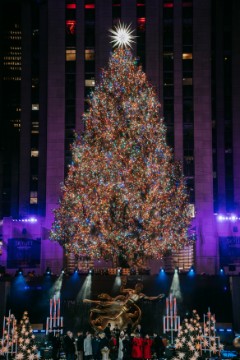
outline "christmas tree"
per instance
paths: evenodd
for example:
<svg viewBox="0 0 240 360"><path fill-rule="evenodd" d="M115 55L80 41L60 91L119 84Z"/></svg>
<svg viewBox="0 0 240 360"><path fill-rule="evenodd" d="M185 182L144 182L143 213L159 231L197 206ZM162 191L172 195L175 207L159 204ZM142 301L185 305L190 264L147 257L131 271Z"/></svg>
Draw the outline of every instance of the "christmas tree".
<svg viewBox="0 0 240 360"><path fill-rule="evenodd" d="M9 315L8 316L4 316L3 325L3 334L2 338L0 342L0 359L2 355L3 358L10 356L11 357L16 353L18 336L17 331L17 321L14 315L9 311Z"/></svg>
<svg viewBox="0 0 240 360"><path fill-rule="evenodd" d="M166 128L159 114L160 105L154 89L147 80L146 75L137 64L130 50L126 41L128 28L120 28L115 31L115 43L120 45L110 57L108 68L103 70L101 81L96 87L89 100L89 109L83 116L85 127L84 138L76 138L72 148L72 164L69 168L68 175L62 190L62 195L59 208L55 210L55 219L50 237L64 246L66 251L77 255L98 258L114 258L120 256L126 259L129 265L150 257L160 258L167 252L180 249L188 243L187 232L190 221L188 206L188 198L180 165L174 161L173 152L166 144Z"/></svg>
<svg viewBox="0 0 240 360"><path fill-rule="evenodd" d="M17 352L15 356L15 360L30 360L39 359L37 348L37 347L34 342L35 336L33 333L32 328L29 321L28 313L29 312L25 311L18 327L18 347Z"/></svg>
<svg viewBox="0 0 240 360"><path fill-rule="evenodd" d="M192 318L190 319L185 318L179 330L178 336L175 340L175 344L176 354L172 360L195 360L201 357L201 347L202 335L202 330L201 326L199 322L200 318L196 311L197 310L193 310Z"/></svg>
<svg viewBox="0 0 240 360"><path fill-rule="evenodd" d="M215 315L210 313L210 308L205 316L204 314L204 332L202 342L202 356L204 359L207 358L214 356L219 356L222 349L223 349L223 345L220 342L220 337L216 335L216 322Z"/></svg>

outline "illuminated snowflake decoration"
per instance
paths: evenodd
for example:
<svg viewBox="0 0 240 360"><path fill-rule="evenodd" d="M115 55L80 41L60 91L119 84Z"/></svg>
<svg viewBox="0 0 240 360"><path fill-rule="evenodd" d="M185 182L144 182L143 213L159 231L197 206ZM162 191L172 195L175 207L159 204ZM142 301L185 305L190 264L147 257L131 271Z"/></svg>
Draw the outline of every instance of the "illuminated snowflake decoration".
<svg viewBox="0 0 240 360"><path fill-rule="evenodd" d="M127 27L127 25L119 23L115 28L116 29L112 29L108 30L114 35L111 35L109 36L113 39L109 42L113 43L113 46L116 47L124 48L128 47L132 47L131 44L135 42L134 39L137 36L132 35L133 31L133 29L132 31L129 24Z"/></svg>

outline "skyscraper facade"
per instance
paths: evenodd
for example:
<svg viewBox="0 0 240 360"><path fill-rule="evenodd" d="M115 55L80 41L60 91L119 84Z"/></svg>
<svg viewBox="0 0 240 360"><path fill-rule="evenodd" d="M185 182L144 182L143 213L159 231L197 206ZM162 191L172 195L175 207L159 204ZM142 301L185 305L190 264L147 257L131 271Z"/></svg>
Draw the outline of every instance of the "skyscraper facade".
<svg viewBox="0 0 240 360"><path fill-rule="evenodd" d="M12 248L19 246L18 240L31 240L40 242L37 267L42 270L48 265L59 270L63 265L63 253L59 245L49 241L49 232L53 219L53 209L57 207L61 185L64 181L71 158L70 145L73 140L75 131L81 135L84 131L82 115L87 108L86 98L100 78L101 69L106 66L112 49L109 40L109 30L120 21L131 25L137 37L132 50L151 83L156 87L167 129L167 138L176 158L182 162L190 197L193 220L190 236L194 237L194 245L181 254L174 254L169 260L172 267L188 267L190 263L195 265L198 272L214 274L222 267L233 273L240 271L240 243L239 239L240 211L240 143L238 139L240 132L240 75L240 56L239 29L240 5L239 0L88 0L9 0L1 2L1 70L1 87L0 212L3 223L2 228L3 244L1 261L5 267L15 269L21 262L30 267L35 265L23 260L28 251L19 251L19 258L15 258L7 252L8 241Z"/></svg>

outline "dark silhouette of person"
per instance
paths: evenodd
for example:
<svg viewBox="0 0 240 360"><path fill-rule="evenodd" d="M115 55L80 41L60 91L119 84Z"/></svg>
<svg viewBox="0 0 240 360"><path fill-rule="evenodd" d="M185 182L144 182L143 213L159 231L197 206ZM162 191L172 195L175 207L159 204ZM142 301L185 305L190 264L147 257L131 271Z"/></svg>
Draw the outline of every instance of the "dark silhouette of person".
<svg viewBox="0 0 240 360"><path fill-rule="evenodd" d="M73 337L73 333L71 331L67 331L67 333L65 337L64 338L64 348L67 360L75 360L75 354L76 350L75 345L75 341Z"/></svg>
<svg viewBox="0 0 240 360"><path fill-rule="evenodd" d="M153 351L156 355L157 359L159 359L163 357L165 350L165 345L164 345L162 337L157 334L158 333L153 333Z"/></svg>
<svg viewBox="0 0 240 360"><path fill-rule="evenodd" d="M60 359L61 342L60 335L57 331L56 333L52 338L52 356L53 360L57 360Z"/></svg>
<svg viewBox="0 0 240 360"><path fill-rule="evenodd" d="M111 338L111 323L108 323L104 330L104 332L108 340L112 339Z"/></svg>

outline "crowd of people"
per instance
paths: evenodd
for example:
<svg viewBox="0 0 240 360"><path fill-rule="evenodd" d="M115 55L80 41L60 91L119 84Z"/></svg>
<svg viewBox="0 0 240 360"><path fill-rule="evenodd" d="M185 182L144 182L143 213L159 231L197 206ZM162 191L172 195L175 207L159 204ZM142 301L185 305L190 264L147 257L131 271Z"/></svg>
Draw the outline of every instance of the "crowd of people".
<svg viewBox="0 0 240 360"><path fill-rule="evenodd" d="M154 332L151 336L147 333L143 334L140 323L133 333L130 328L121 332L117 325L111 330L111 324L109 323L102 333L95 333L79 331L75 338L71 331L67 331L66 335L62 337L58 332L51 338L52 346L52 359L56 360L60 359L61 353L65 353L66 360L141 360L160 359L163 357L165 349L165 343L161 336Z"/></svg>

